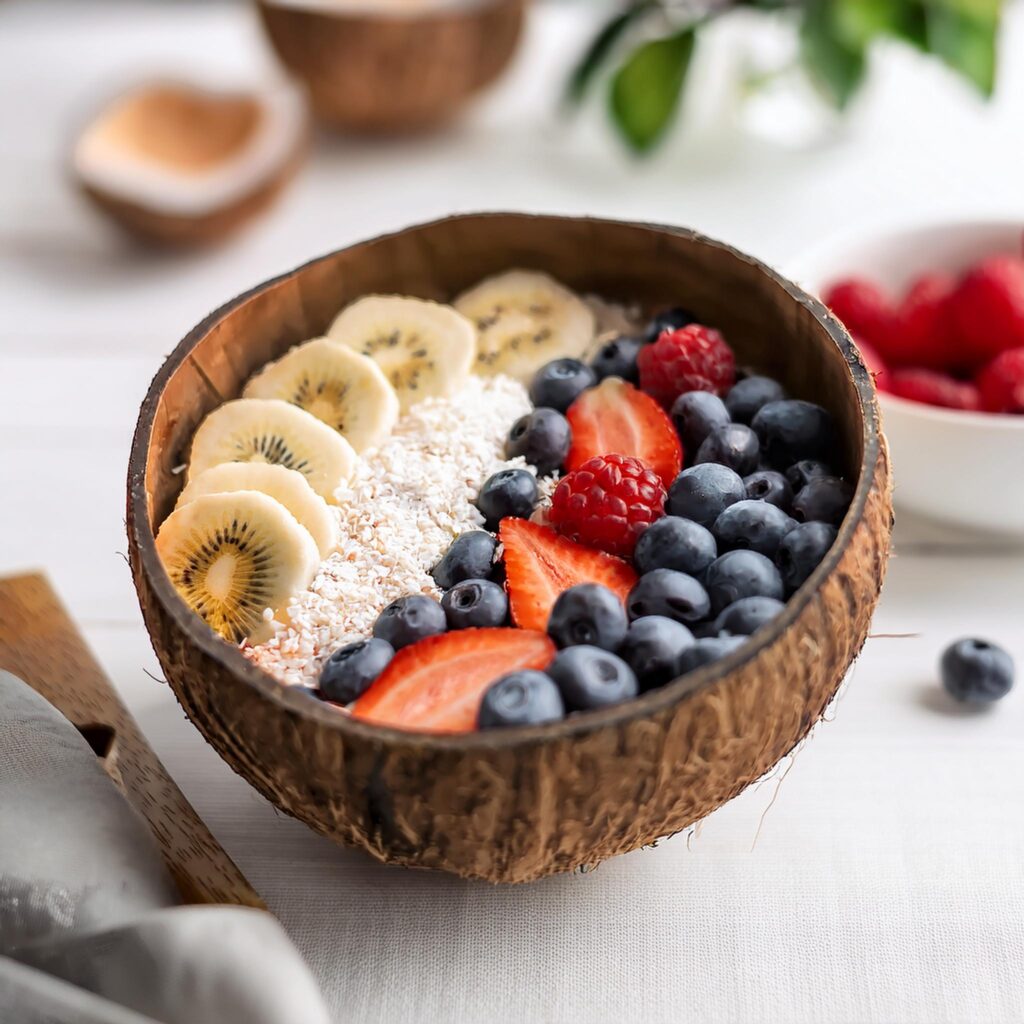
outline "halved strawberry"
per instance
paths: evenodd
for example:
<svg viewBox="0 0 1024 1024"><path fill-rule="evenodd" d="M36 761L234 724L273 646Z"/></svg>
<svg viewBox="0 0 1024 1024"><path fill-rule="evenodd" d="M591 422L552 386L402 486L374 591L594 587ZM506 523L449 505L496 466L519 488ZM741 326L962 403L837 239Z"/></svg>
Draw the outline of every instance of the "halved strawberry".
<svg viewBox="0 0 1024 1024"><path fill-rule="evenodd" d="M677 432L668 416L656 400L620 378L609 377L596 387L584 391L570 406L566 414L572 429L572 443L565 462L566 471L574 470L593 456L615 454L636 457L652 468L668 488L681 470L683 451Z"/></svg>
<svg viewBox="0 0 1024 1024"><path fill-rule="evenodd" d="M569 540L547 527L523 519L507 518L500 523L499 538L504 548L503 556L512 617L518 626L527 630L546 630L551 610L558 596L570 587L582 583L600 583L620 596L623 602L638 578L633 568L623 560Z"/></svg>
<svg viewBox="0 0 1024 1024"><path fill-rule="evenodd" d="M470 628L428 637L400 650L382 673L352 707L353 717L378 724L421 731L458 733L475 730L479 704L489 685L504 674L521 669L544 669L554 656L557 648L545 633L511 628Z"/></svg>

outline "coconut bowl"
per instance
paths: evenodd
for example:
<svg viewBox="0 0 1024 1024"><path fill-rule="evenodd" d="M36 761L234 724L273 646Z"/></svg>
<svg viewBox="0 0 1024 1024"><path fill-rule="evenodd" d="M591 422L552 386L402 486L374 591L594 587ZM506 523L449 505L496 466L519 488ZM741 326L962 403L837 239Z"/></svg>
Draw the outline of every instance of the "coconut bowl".
<svg viewBox="0 0 1024 1024"><path fill-rule="evenodd" d="M267 36L281 61L308 89L314 114L329 126L352 131L382 134L421 130L450 119L470 98L499 76L514 55L522 30L526 0L348 0L327 3L323 0L259 0L257 7Z"/></svg>
<svg viewBox="0 0 1024 1024"><path fill-rule="evenodd" d="M794 748L821 717L866 638L887 563L891 530L891 480L873 385L849 337L818 302L749 256L688 230L581 218L493 214L453 217L345 248L255 288L214 312L185 338L160 369L142 406L130 457L127 516L131 564L145 620L167 679L189 717L225 760L273 803L328 837L390 863L436 869L495 882L521 882L590 865L686 828L745 789ZM278 683L212 632L179 598L156 555L154 532L174 506L192 433L208 411L238 394L247 376L293 344L323 332L340 306L365 293L394 291L443 300L490 273L518 265L546 270L577 290L654 309L684 301L724 331L740 359L782 379L792 393L827 405L841 426L844 469L857 488L834 547L776 620L727 658L617 707L543 726L458 735L424 734L369 725Z"/></svg>

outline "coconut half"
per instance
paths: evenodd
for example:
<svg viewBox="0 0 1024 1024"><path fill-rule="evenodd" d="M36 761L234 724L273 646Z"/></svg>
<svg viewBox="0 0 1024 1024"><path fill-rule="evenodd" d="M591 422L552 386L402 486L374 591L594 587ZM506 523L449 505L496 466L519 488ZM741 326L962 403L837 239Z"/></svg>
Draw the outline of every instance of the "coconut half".
<svg viewBox="0 0 1024 1024"><path fill-rule="evenodd" d="M219 240L270 204L301 162L308 136L308 121L304 100L297 90L286 85L254 91L222 91L180 82L163 81L146 84L119 96L90 122L75 143L72 158L73 173L84 191L107 213L132 232L163 243L190 244Z"/></svg>

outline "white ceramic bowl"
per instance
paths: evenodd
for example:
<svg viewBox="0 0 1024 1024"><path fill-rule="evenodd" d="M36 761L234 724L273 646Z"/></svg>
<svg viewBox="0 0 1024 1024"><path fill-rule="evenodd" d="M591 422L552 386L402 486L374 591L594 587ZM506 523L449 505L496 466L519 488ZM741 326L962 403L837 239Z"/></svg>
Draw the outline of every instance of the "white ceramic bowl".
<svg viewBox="0 0 1024 1024"><path fill-rule="evenodd" d="M932 407L883 393L880 397L884 429L892 451L896 507L936 521L981 532L1024 538L1024 416L960 412ZM914 277L928 270L962 271L977 260L996 252L1021 253L1024 218L1019 220L962 222L899 228L877 228L830 240L792 262L787 275L813 294L821 295L831 282L853 273L874 279L894 293L900 293Z"/></svg>

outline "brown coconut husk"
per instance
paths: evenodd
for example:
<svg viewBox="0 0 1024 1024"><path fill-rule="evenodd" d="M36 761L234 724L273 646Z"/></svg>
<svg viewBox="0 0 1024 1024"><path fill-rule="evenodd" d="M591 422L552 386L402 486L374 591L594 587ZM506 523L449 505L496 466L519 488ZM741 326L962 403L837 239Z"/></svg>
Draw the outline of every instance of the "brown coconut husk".
<svg viewBox="0 0 1024 1024"><path fill-rule="evenodd" d="M192 331L161 368L141 409L129 469L128 524L130 557L145 619L166 676L189 716L230 765L272 801L325 835L386 861L501 882L521 882L595 863L687 828L764 774L801 740L823 713L866 637L887 564L892 523L890 470L872 382L846 332L820 304L752 258L687 230L589 219L498 214L455 217L386 236L322 257L227 304ZM654 309L683 301L724 331L741 361L780 378L794 395L819 400L841 424L844 471L857 482L853 503L832 550L776 621L734 655L623 705L548 726L455 736L419 734L367 725L285 689L211 632L181 601L163 570L154 546L154 530L173 507L191 435L202 418L223 400L237 395L249 374L297 342L322 333L340 307L363 293L396 291L444 300L485 275L513 266L546 269L575 289Z"/></svg>

